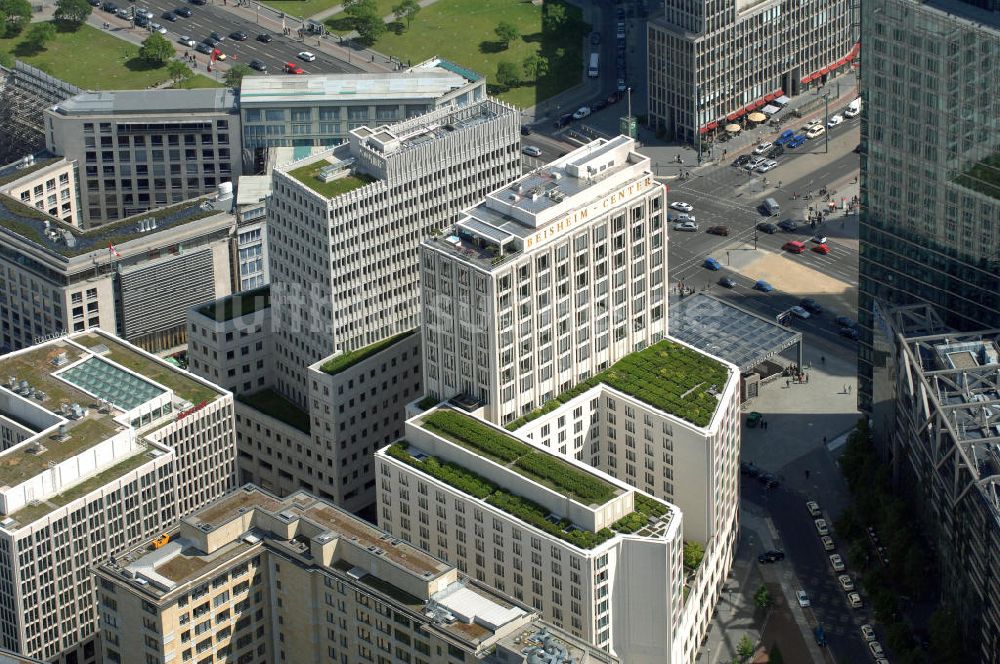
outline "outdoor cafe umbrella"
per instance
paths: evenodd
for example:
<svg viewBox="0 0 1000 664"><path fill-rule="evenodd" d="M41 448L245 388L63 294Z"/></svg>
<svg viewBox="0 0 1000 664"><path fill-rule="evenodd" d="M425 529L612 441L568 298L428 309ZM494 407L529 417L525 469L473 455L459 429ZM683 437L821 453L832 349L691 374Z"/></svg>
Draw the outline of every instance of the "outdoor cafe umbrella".
<svg viewBox="0 0 1000 664"><path fill-rule="evenodd" d="M739 133L741 130L740 124L733 123L726 125L725 130L730 133Z"/></svg>
<svg viewBox="0 0 1000 664"><path fill-rule="evenodd" d="M758 123L765 122L767 119L766 115L760 112L754 112L749 115L748 118L751 122Z"/></svg>

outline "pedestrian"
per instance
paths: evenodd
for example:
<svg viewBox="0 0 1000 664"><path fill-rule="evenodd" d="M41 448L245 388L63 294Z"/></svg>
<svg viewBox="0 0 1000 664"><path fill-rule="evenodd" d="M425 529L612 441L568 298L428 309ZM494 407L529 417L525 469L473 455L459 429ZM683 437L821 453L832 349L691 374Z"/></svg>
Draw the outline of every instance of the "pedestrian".
<svg viewBox="0 0 1000 664"><path fill-rule="evenodd" d="M845 383L842 392L846 394L847 392L848 394L848 387Z"/></svg>
<svg viewBox="0 0 1000 664"><path fill-rule="evenodd" d="M805 381L808 385L809 379L809 375L807 372L805 375Z"/></svg>
<svg viewBox="0 0 1000 664"><path fill-rule="evenodd" d="M188 59L189 59L189 55L188 51L185 50L184 55L185 58Z"/></svg>
<svg viewBox="0 0 1000 664"><path fill-rule="evenodd" d="M786 388L789 388L790 386L790 379L786 379Z"/></svg>
<svg viewBox="0 0 1000 664"><path fill-rule="evenodd" d="M827 437L825 436L823 436L823 444L825 445L827 442Z"/></svg>
<svg viewBox="0 0 1000 664"><path fill-rule="evenodd" d="M848 385L848 394L850 395L852 390L852 386L850 385Z"/></svg>
<svg viewBox="0 0 1000 664"><path fill-rule="evenodd" d="M825 365L825 356L821 356L821 364Z"/></svg>

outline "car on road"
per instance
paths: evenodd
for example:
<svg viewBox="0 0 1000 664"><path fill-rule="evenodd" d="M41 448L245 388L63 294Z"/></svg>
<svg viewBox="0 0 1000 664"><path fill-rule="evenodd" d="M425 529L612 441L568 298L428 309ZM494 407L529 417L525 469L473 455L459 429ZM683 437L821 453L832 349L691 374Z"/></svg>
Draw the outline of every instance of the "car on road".
<svg viewBox="0 0 1000 664"><path fill-rule="evenodd" d="M734 160L733 165L735 167L742 167L751 159L751 155L740 155Z"/></svg>
<svg viewBox="0 0 1000 664"><path fill-rule="evenodd" d="M531 145L527 145L522 148L522 153L528 156L535 157L539 157L543 154L539 147Z"/></svg>
<svg viewBox="0 0 1000 664"><path fill-rule="evenodd" d="M766 153L773 145L771 142L765 141L757 145L754 150L754 154L762 155Z"/></svg>
<svg viewBox="0 0 1000 664"><path fill-rule="evenodd" d="M847 595L847 599L850 606L855 609L859 609L863 607L863 603L861 599L860 594L856 592L852 592Z"/></svg>
<svg viewBox="0 0 1000 664"><path fill-rule="evenodd" d="M216 31L212 31L209 36L213 39L218 42L223 42L226 38L218 32Z"/></svg>
<svg viewBox="0 0 1000 664"><path fill-rule="evenodd" d="M724 237L729 235L729 227L722 225L718 225L709 227L706 232L709 234L724 236Z"/></svg>
<svg viewBox="0 0 1000 664"><path fill-rule="evenodd" d="M148 9L144 8L139 8L135 10L135 16L137 17L142 16L150 20L154 18L154 13Z"/></svg>
<svg viewBox="0 0 1000 664"><path fill-rule="evenodd" d="M190 18L193 14L192 10L186 7L178 7L173 10L173 14L186 18Z"/></svg>
<svg viewBox="0 0 1000 664"><path fill-rule="evenodd" d="M241 31L235 31L229 35L230 39L237 41L245 41L249 39L249 35L245 32Z"/></svg>
<svg viewBox="0 0 1000 664"><path fill-rule="evenodd" d="M746 475L752 477L757 477L760 473L760 469L751 462L744 462L746 461L740 463L740 470L741 474Z"/></svg>
<svg viewBox="0 0 1000 664"><path fill-rule="evenodd" d="M297 57L302 60L308 62L312 62L316 60L316 56L314 53L307 51L302 51L297 54Z"/></svg>
<svg viewBox="0 0 1000 664"><path fill-rule="evenodd" d="M820 244L812 246L812 251L821 254L826 255L830 253L830 248L825 244Z"/></svg>
<svg viewBox="0 0 1000 664"><path fill-rule="evenodd" d="M670 216L670 220L680 222L688 221L693 222L697 221L695 215L690 214L686 213L682 213L675 216Z"/></svg>
<svg viewBox="0 0 1000 664"><path fill-rule="evenodd" d="M806 319L810 318L810 314L806 310L801 307L797 306L793 306L790 310L793 315L801 319Z"/></svg>
<svg viewBox="0 0 1000 664"><path fill-rule="evenodd" d="M830 554L829 558L832 569L836 572L842 572L845 568L845 564L841 555L839 554Z"/></svg>
<svg viewBox="0 0 1000 664"><path fill-rule="evenodd" d="M136 15L134 18L134 22L137 27L145 27L149 25L150 21L148 18L143 15Z"/></svg>
<svg viewBox="0 0 1000 664"><path fill-rule="evenodd" d="M825 551L830 551L835 549L835 544L833 539L829 536L823 536L820 538L823 545Z"/></svg>
<svg viewBox="0 0 1000 664"><path fill-rule="evenodd" d="M183 35L178 38L178 42L187 47L195 47L196 41L189 36Z"/></svg>
<svg viewBox="0 0 1000 664"><path fill-rule="evenodd" d="M799 604L803 608L811 606L810 600L807 594L804 590L797 590L796 593L796 597Z"/></svg>
<svg viewBox="0 0 1000 664"><path fill-rule="evenodd" d="M693 212L693 206L688 203L680 201L675 201L669 204L671 208L677 210L684 212Z"/></svg>
<svg viewBox="0 0 1000 664"><path fill-rule="evenodd" d="M267 67L265 63L256 59L250 60L249 67L252 69L262 72L267 72Z"/></svg>
<svg viewBox="0 0 1000 664"><path fill-rule="evenodd" d="M736 286L736 282L732 278L723 276L719 279L718 284L726 288L733 288Z"/></svg>
<svg viewBox="0 0 1000 664"><path fill-rule="evenodd" d="M790 241L785 243L782 247L782 249L791 253L798 254L802 254L805 250L805 246L802 242L798 241Z"/></svg>
<svg viewBox="0 0 1000 664"><path fill-rule="evenodd" d="M616 89L620 92L625 92L627 88L626 81L622 78L618 78Z"/></svg>
<svg viewBox="0 0 1000 664"><path fill-rule="evenodd" d="M558 129L568 125L573 121L573 114L569 113L563 115L554 122L554 128Z"/></svg>
<svg viewBox="0 0 1000 664"><path fill-rule="evenodd" d="M855 587L850 575L846 574L842 574L838 576L838 581L844 591L853 591Z"/></svg>
<svg viewBox="0 0 1000 664"><path fill-rule="evenodd" d="M583 106L573 113L573 118L576 120L580 120L587 117L591 114L591 109L587 106Z"/></svg>
<svg viewBox="0 0 1000 664"><path fill-rule="evenodd" d="M256 40L265 43L270 43L273 41L273 37L268 33L261 33L257 35Z"/></svg>
<svg viewBox="0 0 1000 664"><path fill-rule="evenodd" d="M680 231L691 232L696 232L698 229L698 224L693 221L683 221L674 225L674 230Z"/></svg>
<svg viewBox="0 0 1000 664"><path fill-rule="evenodd" d="M804 135L795 135L787 144L787 148L794 149L799 147L805 143L807 139Z"/></svg>
<svg viewBox="0 0 1000 664"><path fill-rule="evenodd" d="M885 653L883 648L878 641L869 641L868 644L869 649L873 657L877 659L883 657Z"/></svg>
<svg viewBox="0 0 1000 664"><path fill-rule="evenodd" d="M754 285L754 289L767 293L771 292L775 289L770 283L765 280L757 280Z"/></svg>
<svg viewBox="0 0 1000 664"><path fill-rule="evenodd" d="M785 148L781 145L774 145L771 149L766 156L773 160L774 159L784 154Z"/></svg>
<svg viewBox="0 0 1000 664"><path fill-rule="evenodd" d="M173 11L169 10L161 14L161 18L167 21L174 22L179 18Z"/></svg>
<svg viewBox="0 0 1000 664"><path fill-rule="evenodd" d="M829 528L828 524L826 520L822 518L819 518L814 520L815 527L819 535L823 536L829 534Z"/></svg>
<svg viewBox="0 0 1000 664"><path fill-rule="evenodd" d="M839 315L834 318L834 323L839 326L844 327L850 327L852 328L856 326L856 322L852 319L843 315Z"/></svg>
<svg viewBox="0 0 1000 664"><path fill-rule="evenodd" d="M100 8L103 4L101 0L87 0L91 7Z"/></svg>
<svg viewBox="0 0 1000 664"><path fill-rule="evenodd" d="M822 306L813 298L803 298L799 304L807 310L815 314L822 314L824 310Z"/></svg>
<svg viewBox="0 0 1000 664"><path fill-rule="evenodd" d="M756 170L760 173L765 173L773 169L778 165L776 161L768 159L757 166Z"/></svg>
<svg viewBox="0 0 1000 664"><path fill-rule="evenodd" d="M779 229L776 225L769 222L761 222L756 225L757 230L766 233L771 234L775 233Z"/></svg>
<svg viewBox="0 0 1000 664"><path fill-rule="evenodd" d="M590 105L592 112L596 112L604 109L608 107L608 102L603 99L593 101Z"/></svg>
<svg viewBox="0 0 1000 664"><path fill-rule="evenodd" d="M774 142L775 145L782 146L788 143L795 135L794 130L790 129L785 129L781 134Z"/></svg>
<svg viewBox="0 0 1000 664"><path fill-rule="evenodd" d="M759 166L767 160L763 156L757 155L751 157L748 162L744 165L744 169L751 171L755 170Z"/></svg>
<svg viewBox="0 0 1000 664"><path fill-rule="evenodd" d="M764 473L759 475L757 479L763 485L765 489L771 489L776 488L779 484L778 478L770 473Z"/></svg>
<svg viewBox="0 0 1000 664"><path fill-rule="evenodd" d="M751 411L748 415L746 419L746 425L751 428L756 428L762 419L762 413L755 411Z"/></svg>
<svg viewBox="0 0 1000 664"><path fill-rule="evenodd" d="M124 8L119 8L115 13L116 16L127 20L131 18L130 11Z"/></svg>
<svg viewBox="0 0 1000 664"><path fill-rule="evenodd" d="M859 340L859 335L858 331L854 328L850 327L844 327L839 330L839 335L848 338L852 340Z"/></svg>
<svg viewBox="0 0 1000 664"><path fill-rule="evenodd" d="M721 265L715 258L709 257L704 260L703 267L713 271L717 271L721 269Z"/></svg>
<svg viewBox="0 0 1000 664"><path fill-rule="evenodd" d="M819 137L826 133L826 129L821 125L813 125L806 133L806 139L814 139Z"/></svg>
<svg viewBox="0 0 1000 664"><path fill-rule="evenodd" d="M778 550L770 550L763 553L758 556L758 561L763 564L767 564L777 562L783 560L785 557L785 553Z"/></svg>
<svg viewBox="0 0 1000 664"><path fill-rule="evenodd" d="M792 219L786 219L781 221L777 224L780 229L787 232L793 232L798 230L798 226Z"/></svg>
<svg viewBox="0 0 1000 664"><path fill-rule="evenodd" d="M162 34L166 34L167 32L166 28L161 25L162 24L156 23L150 23L148 29L152 32Z"/></svg>
<svg viewBox="0 0 1000 664"><path fill-rule="evenodd" d="M207 4L207 0L189 0L190 3L199 6L203 6Z"/></svg>
<svg viewBox="0 0 1000 664"><path fill-rule="evenodd" d="M821 625L817 625L813 631L814 635L817 645L822 646L826 646L827 642L825 635L824 629Z"/></svg>
<svg viewBox="0 0 1000 664"><path fill-rule="evenodd" d="M810 238L811 242L819 244L823 244L827 242L827 237L822 234L817 234Z"/></svg>
<svg viewBox="0 0 1000 664"><path fill-rule="evenodd" d="M819 504L815 501L806 501L806 507L811 517L816 518L821 517L822 513Z"/></svg>
<svg viewBox="0 0 1000 664"><path fill-rule="evenodd" d="M827 126L830 127L835 127L843 123L844 119L840 114L835 114L828 119Z"/></svg>
<svg viewBox="0 0 1000 664"><path fill-rule="evenodd" d="M283 71L286 73L296 75L300 75L305 73L302 67L296 63L290 62L286 62L283 66Z"/></svg>
<svg viewBox="0 0 1000 664"><path fill-rule="evenodd" d="M211 54L213 50L213 47L203 42L200 42L194 46L195 50L201 53L206 54Z"/></svg>
<svg viewBox="0 0 1000 664"><path fill-rule="evenodd" d="M526 136L530 135L534 132L533 131L530 126L526 125L522 125L520 128L520 133L522 136Z"/></svg>
<svg viewBox="0 0 1000 664"><path fill-rule="evenodd" d="M597 31L593 31L590 36L590 43L594 46L598 46L601 42L601 33Z"/></svg>
<svg viewBox="0 0 1000 664"><path fill-rule="evenodd" d="M202 44L203 43L214 49L219 46L220 46L220 42L210 37L206 38L202 40Z"/></svg>
<svg viewBox="0 0 1000 664"><path fill-rule="evenodd" d="M876 637L874 629L871 624L864 624L860 626L860 630L863 640L867 642L875 641Z"/></svg>

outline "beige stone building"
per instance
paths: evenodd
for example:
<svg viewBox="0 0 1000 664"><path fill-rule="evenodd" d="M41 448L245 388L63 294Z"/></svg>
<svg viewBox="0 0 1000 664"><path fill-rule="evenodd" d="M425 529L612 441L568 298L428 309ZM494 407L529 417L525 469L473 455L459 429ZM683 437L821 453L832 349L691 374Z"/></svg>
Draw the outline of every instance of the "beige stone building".
<svg viewBox="0 0 1000 664"><path fill-rule="evenodd" d="M28 156L0 169L0 192L39 210L72 226L80 227L80 219L78 213L78 193L75 162L46 153L33 156Z"/></svg>

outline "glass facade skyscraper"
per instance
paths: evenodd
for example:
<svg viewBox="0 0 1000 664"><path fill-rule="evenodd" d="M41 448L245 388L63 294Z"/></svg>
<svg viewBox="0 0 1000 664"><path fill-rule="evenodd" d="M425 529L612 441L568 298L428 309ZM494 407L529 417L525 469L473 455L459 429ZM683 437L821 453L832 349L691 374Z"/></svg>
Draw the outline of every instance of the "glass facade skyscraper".
<svg viewBox="0 0 1000 664"><path fill-rule="evenodd" d="M976 5L953 0L918 3L911 0L866 0L862 5L863 68L861 89L864 102L862 130L859 321L862 327L859 354L859 406L870 413L873 407L873 376L890 359L877 351L873 336L887 334L888 326L877 316L876 300L892 305L925 303L934 305L951 328L966 330L1000 327L1000 8L999 0L982 0Z"/></svg>

